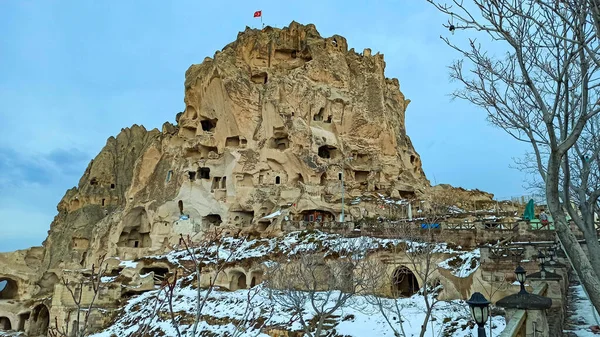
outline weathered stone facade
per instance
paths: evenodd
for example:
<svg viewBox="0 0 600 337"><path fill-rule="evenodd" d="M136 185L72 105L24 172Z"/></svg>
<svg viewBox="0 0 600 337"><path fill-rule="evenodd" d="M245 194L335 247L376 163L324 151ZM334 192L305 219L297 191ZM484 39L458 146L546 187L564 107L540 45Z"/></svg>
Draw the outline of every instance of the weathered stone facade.
<svg viewBox="0 0 600 337"><path fill-rule="evenodd" d="M100 292L96 302L103 309L92 313L91 324L93 329L107 325L115 311L129 296L152 289L173 267L167 260L142 258L162 254L173 249L182 236L192 240L200 238L208 230L221 229L223 235L275 236L287 231L331 224L352 231L361 218L390 215L381 200L400 202L415 201L415 213L431 200L431 188L405 128L405 115L409 100L401 93L398 80L385 78L383 54L371 54L369 48L357 54L341 36L321 37L314 26L292 22L287 28L247 29L221 51L188 69L185 78L185 111L176 115L177 124L164 123L162 130L149 130L137 125L124 129L115 137L110 137L99 155L90 162L77 187L68 190L57 206L58 211L43 246L0 255L0 281L7 280L7 286L0 294L0 329L26 331L30 336L44 335L55 317L62 327L73 326L75 305L62 279L76 280L88 271L103 256L107 256L109 285ZM251 286L262 281L263 270L253 265L229 267L220 274L203 273L202 283L217 276L217 285L233 290ZM447 232L455 231L456 244L471 246L499 235L526 232L521 224L506 231L486 235L485 229L446 228ZM472 277L461 280L441 270L436 276L445 286L443 298L463 297L479 287ZM484 192L457 190L441 186L446 198L459 198L464 209L491 206L493 196ZM408 262L403 255L381 253L373 257L388 261L390 273ZM88 288L83 288L82 305L88 305L93 295ZM122 264L120 261L141 259L134 264Z"/></svg>

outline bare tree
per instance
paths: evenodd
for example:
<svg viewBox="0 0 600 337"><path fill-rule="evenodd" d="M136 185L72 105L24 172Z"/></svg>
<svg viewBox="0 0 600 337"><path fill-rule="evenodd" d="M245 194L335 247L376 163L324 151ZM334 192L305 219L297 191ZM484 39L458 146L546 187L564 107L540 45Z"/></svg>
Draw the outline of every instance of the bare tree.
<svg viewBox="0 0 600 337"><path fill-rule="evenodd" d="M55 326L48 329L48 333L50 337L83 337L88 335L89 329L90 316L94 307L96 301L100 293L106 286L102 279L107 269L107 265L105 262L105 255L101 255L97 263L98 267L93 263L91 270L85 271L75 280L70 280L64 276L61 279L62 285L66 288L70 295L75 306L76 319L71 330L69 328L71 320L71 311L69 311L63 323L62 329L58 323L58 318L55 316ZM85 296L88 300L84 300L84 294L86 288L92 291L91 297Z"/></svg>
<svg viewBox="0 0 600 337"><path fill-rule="evenodd" d="M291 259L283 258L273 264L267 273L266 284L269 294L273 301L285 311L291 313L291 320L299 322L306 336L313 337L319 337L327 335L327 326L335 316L337 311L347 306L355 295L363 292L381 276L372 272L373 269L369 266L370 260L365 258L368 248L368 241L361 238L354 240L345 240L341 238L331 246L339 255L328 258L322 253L315 251L303 253Z"/></svg>
<svg viewBox="0 0 600 337"><path fill-rule="evenodd" d="M216 229L205 233L201 240L194 241L189 237L180 236L179 247L183 250L175 255L182 261L191 261L191 268L181 265L182 269L169 274L163 281L162 285L152 297L152 308L144 319L138 330L131 336L143 336L152 331L152 324L155 319L168 316L170 323L174 330L173 334L179 337L187 335L196 336L203 333L198 328L208 303L216 301L214 296L218 279L232 263L242 257L247 241L247 237L225 237L221 229ZM261 329L267 325L274 314L274 309L270 302L263 300L265 293L261 284L247 290L246 299L239 305L244 307L243 315L239 318L233 318L230 322L235 328L230 337L250 336L253 330L256 335L260 334ZM185 319L181 320L177 305L181 297L179 290L189 283L195 283L196 289L196 306L192 313L192 317L188 317L184 311ZM211 275L206 282L202 283L202 274ZM187 328L191 323L191 329Z"/></svg>
<svg viewBox="0 0 600 337"><path fill-rule="evenodd" d="M470 39L465 47L446 38L442 38L448 45L460 53L462 60L456 61L451 67L451 77L462 84L463 88L454 93L454 97L467 100L487 111L489 120L518 140L531 144L538 173L543 181L549 210L554 219L558 236L595 307L600 311L600 280L594 270L596 260L591 261L578 243L568 224L565 210L570 201L562 199L560 177L570 150L577 144L590 121L600 112L598 71L600 67L598 57L600 49L599 38L596 31L594 10L590 1L492 0L472 0L468 6L461 0L453 0L450 5L440 3L435 0L426 0L452 19L448 29L478 32L507 51L500 57L493 56L478 40Z"/></svg>
<svg viewBox="0 0 600 337"><path fill-rule="evenodd" d="M434 335L433 327L427 327L432 321L432 317L435 306L438 302L437 295L442 288L436 276L439 269L439 257L445 247L438 239L442 221L448 214L457 200L457 192L452 189L447 190L441 189L436 192L432 193L427 212L428 216L418 224L410 222L398 222L385 228L386 236L397 241L390 249L394 256L405 256L405 263L392 269L379 267L374 270L384 270L382 273L385 281L391 280L391 291L392 299L386 299L376 296L377 289L372 289L373 295L367 297L369 302L377 307L396 336L405 336L403 313L404 308L402 298L418 293L422 297L425 304L425 315L421 324L420 337L424 337L428 330ZM389 319L394 317L398 319Z"/></svg>
<svg viewBox="0 0 600 337"><path fill-rule="evenodd" d="M261 332L261 329L269 324L275 313L275 308L270 301L259 301L258 299L266 292L262 284L248 290L245 303L244 312L241 318L234 322L235 330L231 337L239 337L244 336L248 337L251 329L255 330L254 336L258 336Z"/></svg>
<svg viewBox="0 0 600 337"><path fill-rule="evenodd" d="M216 229L211 232L207 232L199 242L194 242L188 237L187 239L181 236L180 243L185 249L194 266L194 274L196 278L196 283L197 292L195 316L192 329L190 333L191 337L197 336L199 324L203 310L215 287L219 274L222 273L229 263L239 258L243 251L242 246L246 242L247 237L236 239L224 237L222 230ZM211 278L205 292L202 292L201 278L202 272L208 270L216 276ZM170 307L171 316L173 314L172 307ZM172 323L176 324L173 318Z"/></svg>

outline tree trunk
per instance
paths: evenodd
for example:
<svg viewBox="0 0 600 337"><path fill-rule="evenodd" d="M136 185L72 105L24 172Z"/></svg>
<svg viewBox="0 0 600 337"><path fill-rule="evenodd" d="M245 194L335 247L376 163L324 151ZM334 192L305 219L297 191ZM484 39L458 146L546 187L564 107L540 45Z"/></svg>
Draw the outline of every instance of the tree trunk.
<svg viewBox="0 0 600 337"><path fill-rule="evenodd" d="M600 244L598 240L597 234L588 230L584 230L583 232L587 247L588 253L589 258L594 270L600 279Z"/></svg>
<svg viewBox="0 0 600 337"><path fill-rule="evenodd" d="M600 0L590 0L590 4L592 13L593 14L592 16L594 21L594 25L596 30L596 34L599 38L600 36Z"/></svg>
<svg viewBox="0 0 600 337"><path fill-rule="evenodd" d="M589 296L591 302L598 312L600 312L600 280L594 270L590 261L572 232L566 220L566 216L563 210L559 199L558 182L558 165L552 165L561 161L555 158L551 158L548 163L548 170L546 178L546 196L549 209L553 217L558 237L572 265Z"/></svg>
<svg viewBox="0 0 600 337"><path fill-rule="evenodd" d="M419 337L424 337L427 330L427 325L429 321L432 310L431 308L428 308L427 312L422 325Z"/></svg>

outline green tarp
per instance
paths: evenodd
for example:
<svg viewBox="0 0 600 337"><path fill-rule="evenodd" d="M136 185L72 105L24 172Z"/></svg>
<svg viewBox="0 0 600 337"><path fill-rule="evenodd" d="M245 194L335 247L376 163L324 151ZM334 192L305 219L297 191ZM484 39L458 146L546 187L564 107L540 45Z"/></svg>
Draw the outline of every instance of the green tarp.
<svg viewBox="0 0 600 337"><path fill-rule="evenodd" d="M533 198L531 199L526 206L523 216L523 219L527 220L531 220L535 219L535 214L534 207L535 207Z"/></svg>

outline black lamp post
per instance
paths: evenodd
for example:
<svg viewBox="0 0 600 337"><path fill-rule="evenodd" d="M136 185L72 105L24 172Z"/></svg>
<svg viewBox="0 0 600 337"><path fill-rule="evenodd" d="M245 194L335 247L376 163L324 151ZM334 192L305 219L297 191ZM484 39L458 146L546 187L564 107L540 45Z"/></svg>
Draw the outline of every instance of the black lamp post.
<svg viewBox="0 0 600 337"><path fill-rule="evenodd" d="M527 292L524 285L526 277L526 272L522 266L520 265L519 264L515 270L515 272L517 280L520 284L520 290L519 294L527 294Z"/></svg>
<svg viewBox="0 0 600 337"><path fill-rule="evenodd" d="M473 317L478 326L478 337L486 337L485 329L484 326L489 316L489 306L490 302L480 292L476 292L472 294L470 299L466 301L470 307Z"/></svg>
<svg viewBox="0 0 600 337"><path fill-rule="evenodd" d="M548 249L548 253L550 262L553 262L556 255L556 248L553 246Z"/></svg>
<svg viewBox="0 0 600 337"><path fill-rule="evenodd" d="M543 272L545 272L545 269L544 264L546 260L546 256L543 254L541 250L539 250L537 257L540 264L541 270Z"/></svg>

